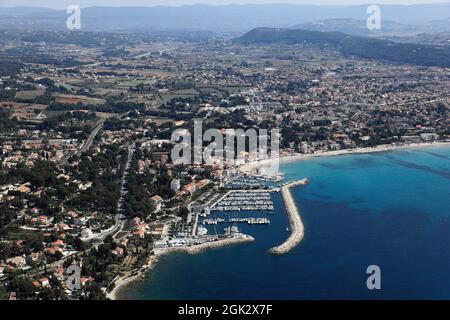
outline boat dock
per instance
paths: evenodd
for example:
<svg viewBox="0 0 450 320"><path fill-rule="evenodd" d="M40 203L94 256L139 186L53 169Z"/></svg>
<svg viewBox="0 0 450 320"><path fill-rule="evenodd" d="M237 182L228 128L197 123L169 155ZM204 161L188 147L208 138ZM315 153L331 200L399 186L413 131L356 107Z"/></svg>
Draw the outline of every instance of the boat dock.
<svg viewBox="0 0 450 320"><path fill-rule="evenodd" d="M284 254L288 252L300 243L304 236L304 228L303 224L301 220L299 209L296 205L291 193L290 189L297 186L301 186L305 185L309 182L308 179L303 179L298 181L292 182L285 185L281 188L281 192L284 204L285 204L288 215L290 226L291 234L286 241L282 244L272 248L268 251L273 254Z"/></svg>
<svg viewBox="0 0 450 320"><path fill-rule="evenodd" d="M246 223L250 225L265 224L270 224L270 219L266 218L253 218L249 217L251 218L235 218L225 219L221 218L211 219L206 219L202 221L203 224L212 225L216 225L220 223Z"/></svg>
<svg viewBox="0 0 450 320"><path fill-rule="evenodd" d="M281 174L275 175L257 175L254 174L250 175L242 175L231 181L225 186L230 189L250 189L267 187L271 184L279 182L283 180L283 176Z"/></svg>
<svg viewBox="0 0 450 320"><path fill-rule="evenodd" d="M260 190L234 190L229 192L222 198L211 207L211 211L273 211L274 208L270 193L274 191L270 189L262 189Z"/></svg>

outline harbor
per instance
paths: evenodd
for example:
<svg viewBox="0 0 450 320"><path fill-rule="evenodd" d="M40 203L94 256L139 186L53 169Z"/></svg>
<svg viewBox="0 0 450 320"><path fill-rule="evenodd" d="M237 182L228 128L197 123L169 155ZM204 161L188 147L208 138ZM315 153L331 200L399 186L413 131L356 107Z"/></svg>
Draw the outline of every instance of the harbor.
<svg viewBox="0 0 450 320"><path fill-rule="evenodd" d="M205 208L200 214L197 214L197 219L194 223L196 229L194 234L199 235L205 235L209 233L215 233L217 236L217 225L222 223L225 227L225 233L231 229L232 231L237 228L236 224L243 224L251 226L266 225L272 223L267 215L273 215L275 209L271 193L280 191L280 188L268 188L266 189L240 190L229 190L212 202L210 207ZM199 215L201 218L198 220Z"/></svg>
<svg viewBox="0 0 450 320"><path fill-rule="evenodd" d="M253 226L262 226L271 224L270 216L275 213L272 193L281 193L281 197L288 216L289 226L286 230L291 233L287 240L280 245L270 248L269 252L273 254L283 254L288 252L300 243L304 235L304 227L301 219L299 210L294 201L290 190L294 187L306 185L309 181L307 178L291 182L289 181L281 183L280 176L275 177L269 177L244 175L233 180L233 183L241 184L245 183L246 187L253 186L253 189L229 189L222 193L213 195L207 202L207 206L202 207L200 211L196 213L193 221L191 241L198 241L200 237L210 237L222 235L218 233L218 225L226 226L224 229L226 234L232 232L236 232L238 224ZM253 185L257 181L257 185Z"/></svg>
<svg viewBox="0 0 450 320"><path fill-rule="evenodd" d="M283 180L283 174L272 175L250 174L243 174L230 182L225 186L229 189L237 190L252 189L269 188L279 182Z"/></svg>
<svg viewBox="0 0 450 320"><path fill-rule="evenodd" d="M138 281L122 289L119 298L128 299L226 299L321 299L326 295L339 299L357 298L370 299L374 293L364 287L351 287L344 294L341 286L343 279L347 281L352 274L361 274L361 261L373 261L373 252L378 252L377 261L394 273L392 285L394 296L411 298L426 297L428 293L439 299L442 277L436 276L436 271L444 275L450 263L442 258L442 252L448 251L450 244L445 222L437 218L434 226L423 220L425 211L430 219L441 217L450 202L444 192L449 180L445 177L419 168L414 169L412 178L410 169L397 162L387 173L391 176L400 176L405 178L387 181L383 175L375 174L394 155L403 161L412 161L424 165L436 162L433 167L448 167L448 161L430 154L426 148L407 152L394 151L384 154L351 155L347 156L316 159L285 164L282 169L288 179L292 181L314 176L313 181L306 187L291 188L290 191L298 207L305 233L299 245L284 255L270 254L267 249L285 242L292 230L288 219L282 194L272 194L275 210L269 225L259 226L238 225L244 233L250 234L256 241L207 250L197 255L186 254L162 255L151 275L142 282ZM412 268L413 273L430 272L429 277L419 282L404 282L400 276ZM392 259L395 251L384 253L393 246L389 243L401 241L405 260ZM419 193L412 199L407 196L423 182L424 174L433 188ZM432 153L450 156L448 148L429 148ZM339 203L336 198L351 204L355 196L360 197L362 206L355 206ZM359 168L354 167L364 159L370 159L371 167ZM336 175L336 165L342 170L339 181L330 181L330 177ZM374 239L380 239L372 249L367 251L367 244ZM384 289L379 292L386 299L394 297ZM385 193L390 184L400 193ZM215 225L218 231L222 231L226 224ZM429 250L430 246L438 246L438 250ZM367 179L374 179L374 183L366 184ZM410 258L421 257L411 264ZM236 285L246 284L236 291ZM248 214L240 210L236 215ZM368 203L373 203L375 208L368 207ZM411 206L417 207L418 211L412 211ZM210 230L214 230L214 225L207 226ZM353 231L353 237L348 235L349 230ZM404 209L397 213L397 206ZM437 232L429 232L431 226ZM248 215L257 216L252 211Z"/></svg>
<svg viewBox="0 0 450 320"><path fill-rule="evenodd" d="M259 224L268 224L270 223L270 219L266 218L255 218L249 217L251 218L232 218L226 219L222 218L210 219L205 219L201 222L204 224L211 225L216 225L219 223L246 223L250 225Z"/></svg>
<svg viewBox="0 0 450 320"><path fill-rule="evenodd" d="M254 190L250 191L246 190L234 190L229 192L226 196L222 198L211 207L211 211L274 211L273 203L269 192L278 191L278 189L263 189L261 190Z"/></svg>

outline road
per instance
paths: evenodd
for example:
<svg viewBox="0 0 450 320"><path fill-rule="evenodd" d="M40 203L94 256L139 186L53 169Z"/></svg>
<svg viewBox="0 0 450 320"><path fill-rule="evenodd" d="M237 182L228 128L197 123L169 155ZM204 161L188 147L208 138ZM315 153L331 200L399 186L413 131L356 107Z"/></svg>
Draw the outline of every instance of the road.
<svg viewBox="0 0 450 320"><path fill-rule="evenodd" d="M85 152L89 150L96 136L103 126L104 122L102 120L99 125L94 129L88 138L84 143L82 146L82 147L74 154L78 156Z"/></svg>
<svg viewBox="0 0 450 320"><path fill-rule="evenodd" d="M121 182L121 187L119 199L117 204L118 212L119 213L115 218L115 225L111 228L100 233L95 235L88 240L93 240L95 241L100 240L104 240L107 236L111 235L115 238L121 233L124 227L126 219L124 204L125 202L125 197L128 192L127 187L127 180L131 163L135 149L135 142L128 146L128 155L127 160L122 177Z"/></svg>
<svg viewBox="0 0 450 320"><path fill-rule="evenodd" d="M84 142L80 148L73 154L68 154L64 155L60 162L58 163L58 167L62 167L67 163L68 159L74 155L79 156L83 153L89 150L96 136L103 126L105 120L101 120L100 122L94 129L89 136Z"/></svg>

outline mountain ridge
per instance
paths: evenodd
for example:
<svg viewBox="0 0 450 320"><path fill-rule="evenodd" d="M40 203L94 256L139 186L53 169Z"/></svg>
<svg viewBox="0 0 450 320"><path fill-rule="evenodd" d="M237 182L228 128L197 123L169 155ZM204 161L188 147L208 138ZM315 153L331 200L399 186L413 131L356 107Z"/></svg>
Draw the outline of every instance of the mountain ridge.
<svg viewBox="0 0 450 320"><path fill-rule="evenodd" d="M297 29L269 28L262 27L253 29L242 36L233 40L235 43L244 45L255 44L298 44L304 42L322 48L327 46L339 50L345 57L356 56L361 58L388 61L398 63L426 66L450 67L450 46L439 47L428 45L424 45L409 43L401 43L388 40L351 35L339 32L326 32Z"/></svg>
<svg viewBox="0 0 450 320"><path fill-rule="evenodd" d="M246 31L259 26L287 28L297 24L321 20L350 18L360 20L366 20L368 16L366 10L368 5L326 6L287 4L234 4L232 5L189 5L176 7L164 6L142 7L118 7L98 6L81 9L82 19L82 26L87 30L106 30L139 28L144 29L203 29L233 31ZM0 15L4 18L0 22L0 27L5 28L23 25L25 29L34 26L39 29L52 28L65 28L65 21L68 16L65 10L13 8L0 7ZM441 4L417 5L380 5L383 19L395 21L401 23L415 23L445 19L450 16L450 2ZM17 16L26 16L28 21L22 21Z"/></svg>

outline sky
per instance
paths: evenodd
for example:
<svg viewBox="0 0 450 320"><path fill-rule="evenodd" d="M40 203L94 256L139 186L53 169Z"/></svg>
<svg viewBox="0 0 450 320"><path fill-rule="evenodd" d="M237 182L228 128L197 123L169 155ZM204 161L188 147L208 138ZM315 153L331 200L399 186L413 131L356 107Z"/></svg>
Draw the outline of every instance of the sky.
<svg viewBox="0 0 450 320"><path fill-rule="evenodd" d="M171 5L176 6L190 4L211 4L215 5L220 4L231 4L229 3L242 4L285 3L305 4L326 5L342 5L375 4L406 4L429 3L449 3L450 0L280 0L282 1L276 0L42 0L38 1L34 0L0 0L0 6L8 6L6 7L21 6L46 7L50 8L61 9L65 8L69 5L78 5L82 7L97 6L143 6L166 5Z"/></svg>

